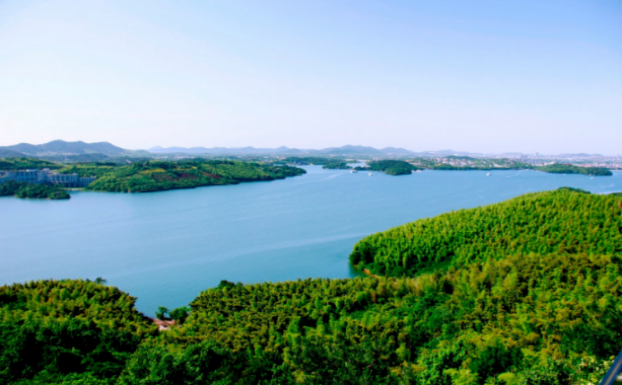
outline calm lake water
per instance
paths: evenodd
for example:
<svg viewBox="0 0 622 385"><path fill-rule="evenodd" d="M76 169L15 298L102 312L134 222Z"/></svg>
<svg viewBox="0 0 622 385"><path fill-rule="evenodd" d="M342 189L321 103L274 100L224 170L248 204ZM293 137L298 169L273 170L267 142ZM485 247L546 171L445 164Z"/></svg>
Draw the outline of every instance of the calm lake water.
<svg viewBox="0 0 622 385"><path fill-rule="evenodd" d="M278 181L141 194L96 193L88 192L74 193L70 201L46 201L0 198L0 284L51 278L89 278L104 277L109 283L137 297L137 308L151 317L159 305L173 308L188 304L200 291L215 286L223 279L248 283L291 280L310 277L344 278L356 275L348 265L348 256L354 244L364 236L421 218L434 216L447 211L499 202L524 193L571 186L599 193L622 191L622 173L614 173L614 177L595 177L547 174L533 171L496 171L489 177L481 171L427 171L409 176L390 176L379 173L351 173L341 170L323 170L318 166L308 166L306 175Z"/></svg>

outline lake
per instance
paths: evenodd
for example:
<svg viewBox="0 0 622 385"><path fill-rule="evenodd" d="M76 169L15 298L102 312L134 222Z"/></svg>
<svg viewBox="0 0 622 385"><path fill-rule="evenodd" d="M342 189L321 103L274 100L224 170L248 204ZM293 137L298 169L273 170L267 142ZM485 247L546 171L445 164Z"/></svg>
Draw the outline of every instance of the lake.
<svg viewBox="0 0 622 385"><path fill-rule="evenodd" d="M0 284L51 278L105 278L108 282L138 298L137 309L152 317L158 306L173 308L188 304L201 291L217 285L221 280L249 283L291 280L310 277L344 278L357 275L348 265L348 256L354 244L364 236L422 218L434 216L447 211L499 202L521 194L567 186L585 189L595 193L622 191L622 173L615 171L613 177L590 177L579 175L559 175L530 171L494 171L488 178L485 171L427 171L407 176L390 176L379 173L352 173L342 170L324 170L317 166L308 166L306 175L283 180L141 194L78 192L69 201L22 200L10 197L0 198Z"/></svg>

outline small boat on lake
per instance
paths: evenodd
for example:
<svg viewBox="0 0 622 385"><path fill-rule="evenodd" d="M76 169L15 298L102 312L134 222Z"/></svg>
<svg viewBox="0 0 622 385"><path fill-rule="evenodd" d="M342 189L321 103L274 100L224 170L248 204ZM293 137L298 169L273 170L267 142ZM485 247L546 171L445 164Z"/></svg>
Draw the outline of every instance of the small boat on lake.
<svg viewBox="0 0 622 385"><path fill-rule="evenodd" d="M372 176L372 173L370 171L369 176Z"/></svg>
<svg viewBox="0 0 622 385"><path fill-rule="evenodd" d="M352 173L357 173L357 170L353 169L349 172Z"/></svg>
<svg viewBox="0 0 622 385"><path fill-rule="evenodd" d="M488 172L486 176L490 176L491 175L490 171L489 174Z"/></svg>

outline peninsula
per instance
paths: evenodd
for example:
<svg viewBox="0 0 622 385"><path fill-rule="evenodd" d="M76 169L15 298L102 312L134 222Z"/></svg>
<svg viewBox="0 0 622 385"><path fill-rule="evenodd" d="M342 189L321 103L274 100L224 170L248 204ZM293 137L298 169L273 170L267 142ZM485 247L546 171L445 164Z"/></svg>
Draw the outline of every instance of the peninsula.
<svg viewBox="0 0 622 385"><path fill-rule="evenodd" d="M243 182L268 181L305 174L306 170L296 167L268 163L197 159L174 161L166 161L148 160L127 164L112 162L100 162L63 164L36 159L24 158L0 159L0 195L12 195L22 198L66 199L70 196L62 188L68 187L94 191L115 192L147 192L191 188L202 186L236 184Z"/></svg>

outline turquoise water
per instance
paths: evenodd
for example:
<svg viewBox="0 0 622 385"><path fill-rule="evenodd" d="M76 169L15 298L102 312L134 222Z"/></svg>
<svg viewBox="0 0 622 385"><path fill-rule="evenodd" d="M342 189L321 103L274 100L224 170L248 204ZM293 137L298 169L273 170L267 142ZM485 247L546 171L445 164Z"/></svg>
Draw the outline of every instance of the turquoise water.
<svg viewBox="0 0 622 385"><path fill-rule="evenodd" d="M173 308L187 304L202 290L216 285L223 279L248 283L290 280L311 277L343 278L355 275L348 265L348 255L356 241L369 234L415 220L453 210L498 202L525 193L567 186L582 188L598 194L622 190L622 173L614 173L613 177L590 177L575 175L556 175L530 171L496 171L489 177L481 171L428 171L407 176L389 176L379 173L351 173L341 170L323 170L318 166L308 166L306 175L278 181L140 194L95 193L89 192L74 193L69 201L22 200L8 197L0 199L0 284L50 278L102 278L138 298L137 308L151 316L159 305Z"/></svg>

